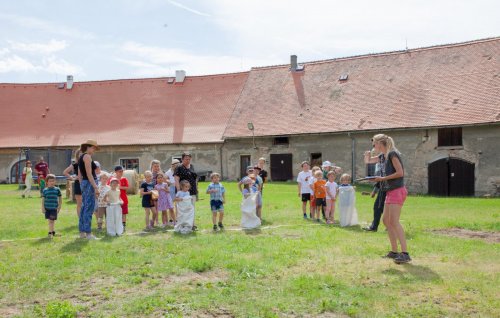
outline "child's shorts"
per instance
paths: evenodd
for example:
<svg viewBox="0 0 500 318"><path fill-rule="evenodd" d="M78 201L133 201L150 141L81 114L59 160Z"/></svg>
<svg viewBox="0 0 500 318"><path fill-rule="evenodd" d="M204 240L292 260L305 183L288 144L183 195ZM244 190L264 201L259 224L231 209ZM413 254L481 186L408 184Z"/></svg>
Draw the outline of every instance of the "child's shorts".
<svg viewBox="0 0 500 318"><path fill-rule="evenodd" d="M123 203L122 207L121 205L122 210L122 214L124 215L128 214L128 203Z"/></svg>
<svg viewBox="0 0 500 318"><path fill-rule="evenodd" d="M387 191L386 194L385 204L394 204L403 205L406 199L408 193L406 187L405 188L404 186L399 188Z"/></svg>
<svg viewBox="0 0 500 318"><path fill-rule="evenodd" d="M316 198L315 201L315 203L317 207L321 206L325 207L323 206L326 206L326 199L324 198Z"/></svg>
<svg viewBox="0 0 500 318"><path fill-rule="evenodd" d="M57 220L57 209L44 209L46 210L45 215L45 219L50 220Z"/></svg>
<svg viewBox="0 0 500 318"><path fill-rule="evenodd" d="M218 211L224 211L224 209L223 202L220 200L211 200L210 203L211 209L214 213Z"/></svg>
<svg viewBox="0 0 500 318"><path fill-rule="evenodd" d="M301 198L302 202L306 202L311 200L311 196L310 193L303 193L301 194L302 200Z"/></svg>

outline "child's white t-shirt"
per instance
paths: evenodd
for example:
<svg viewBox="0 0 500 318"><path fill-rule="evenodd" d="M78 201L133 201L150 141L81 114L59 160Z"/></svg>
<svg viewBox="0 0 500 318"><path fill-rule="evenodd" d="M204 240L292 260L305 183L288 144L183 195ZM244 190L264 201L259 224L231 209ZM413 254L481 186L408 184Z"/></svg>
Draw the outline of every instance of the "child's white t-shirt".
<svg viewBox="0 0 500 318"><path fill-rule="evenodd" d="M189 191L179 191L176 193L176 197L179 198L183 198L189 196L190 196L190 195Z"/></svg>
<svg viewBox="0 0 500 318"><path fill-rule="evenodd" d="M338 186L336 182L333 182L327 181L326 186L327 190L326 195L326 199L333 200L331 199L336 199L336 194L337 188ZM330 192L333 196L333 197L330 196Z"/></svg>
<svg viewBox="0 0 500 318"><path fill-rule="evenodd" d="M312 174L310 170L306 172L303 171L299 172L299 173L297 177L297 182L300 183L301 189L301 194L313 193L310 186L312 177Z"/></svg>

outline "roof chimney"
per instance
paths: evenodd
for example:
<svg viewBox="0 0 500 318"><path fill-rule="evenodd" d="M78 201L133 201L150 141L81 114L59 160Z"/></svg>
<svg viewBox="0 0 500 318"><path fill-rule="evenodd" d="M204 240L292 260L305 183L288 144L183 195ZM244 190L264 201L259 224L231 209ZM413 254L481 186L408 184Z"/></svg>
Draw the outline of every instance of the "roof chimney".
<svg viewBox="0 0 500 318"><path fill-rule="evenodd" d="M73 85L73 76L71 75L67 75L67 78L66 89L72 89Z"/></svg>
<svg viewBox="0 0 500 318"><path fill-rule="evenodd" d="M291 55L290 58L290 69L292 72L296 71L298 66L297 61L297 55Z"/></svg>
<svg viewBox="0 0 500 318"><path fill-rule="evenodd" d="M183 70L176 70L176 80L175 78L176 83L183 83L186 76L186 72Z"/></svg>

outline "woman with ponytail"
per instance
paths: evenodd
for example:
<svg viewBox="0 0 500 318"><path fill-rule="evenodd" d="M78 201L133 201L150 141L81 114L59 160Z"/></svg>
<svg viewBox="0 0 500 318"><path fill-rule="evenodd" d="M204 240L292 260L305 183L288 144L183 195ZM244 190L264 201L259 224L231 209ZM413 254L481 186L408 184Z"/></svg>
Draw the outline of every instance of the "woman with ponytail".
<svg viewBox="0 0 500 318"><path fill-rule="evenodd" d="M381 175L373 179L374 182L380 182L381 190L386 191L386 196L383 217L383 221L388 230L388 234L391 245L391 250L385 257L394 259L395 263L400 264L409 262L411 259L407 250L405 235L404 230L400 222L400 218L401 210L407 195L407 191L404 182L404 170L400 152L398 151L392 138L384 134L377 134L372 139L375 150L381 154L372 158L369 151L365 152L365 162L372 163L380 163L380 169ZM398 240L401 248L401 253L398 253Z"/></svg>

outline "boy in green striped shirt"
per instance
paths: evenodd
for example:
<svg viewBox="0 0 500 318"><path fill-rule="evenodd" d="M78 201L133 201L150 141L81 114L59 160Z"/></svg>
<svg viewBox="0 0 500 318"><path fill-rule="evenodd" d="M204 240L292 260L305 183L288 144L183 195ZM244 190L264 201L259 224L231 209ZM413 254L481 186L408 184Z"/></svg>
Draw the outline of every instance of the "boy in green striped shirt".
<svg viewBox="0 0 500 318"><path fill-rule="evenodd" d="M60 211L62 203L62 197L61 192L59 188L55 186L56 182L56 177L52 174L48 174L46 178L47 188L43 189L42 196L42 211L45 215L45 217L48 221L49 229L48 235L50 239L55 236L55 229L54 231L55 220L57 220L57 216Z"/></svg>

